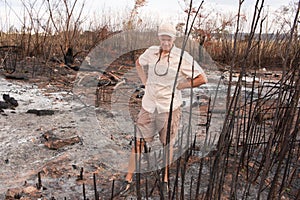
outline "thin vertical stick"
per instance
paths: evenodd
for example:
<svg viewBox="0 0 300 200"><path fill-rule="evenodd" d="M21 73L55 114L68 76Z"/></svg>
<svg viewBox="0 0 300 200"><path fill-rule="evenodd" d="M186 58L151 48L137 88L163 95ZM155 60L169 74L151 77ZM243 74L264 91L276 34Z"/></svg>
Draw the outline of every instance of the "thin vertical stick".
<svg viewBox="0 0 300 200"><path fill-rule="evenodd" d="M158 173L156 179L156 184L158 181L158 185L160 197L162 199L164 199L163 195L163 191L161 186L162 186L160 177L159 176L159 172L157 171L159 171L157 166L156 166L157 170L156 168L156 173ZM155 164L157 165L157 159L156 152L154 152L154 156Z"/></svg>
<svg viewBox="0 0 300 200"><path fill-rule="evenodd" d="M195 177L191 176L190 187L190 199L192 199L192 194L193 182L193 178Z"/></svg>
<svg viewBox="0 0 300 200"><path fill-rule="evenodd" d="M145 188L146 192L146 200L148 200L148 180L146 176L145 184L146 184Z"/></svg>
<svg viewBox="0 0 300 200"><path fill-rule="evenodd" d="M83 170L84 172L83 167L81 167L79 179L82 180L83 180Z"/></svg>
<svg viewBox="0 0 300 200"><path fill-rule="evenodd" d="M41 189L42 187L41 173L42 172L38 172L38 178L37 189Z"/></svg>
<svg viewBox="0 0 300 200"><path fill-rule="evenodd" d="M139 154L137 160L138 158L138 162L136 162L137 164L136 181L137 198L139 200L141 199L140 181L141 177L140 178L141 172L141 155L142 149L141 151L142 147L142 139L140 139L139 144Z"/></svg>
<svg viewBox="0 0 300 200"><path fill-rule="evenodd" d="M93 177L94 188L95 200L98 200L99 199L97 190L96 181L96 175L94 172Z"/></svg>
<svg viewBox="0 0 300 200"><path fill-rule="evenodd" d="M170 199L174 199L175 197L175 193L176 195L176 199L178 199L178 180L179 176L180 164L182 159L181 156L178 159L176 163L176 173L175 180L174 184L172 198ZM184 127L182 127L180 140L179 149L179 156L180 154L181 155L182 151L183 136L184 134Z"/></svg>
<svg viewBox="0 0 300 200"><path fill-rule="evenodd" d="M186 169L189 157L190 156L189 151L190 147L184 154L184 160L183 165L181 169L181 188L180 195L181 193L180 199L183 200L184 200L184 195L185 191L184 193L185 189L184 184L186 176L185 177L186 173Z"/></svg>
<svg viewBox="0 0 300 200"><path fill-rule="evenodd" d="M86 193L85 188L85 184L83 182L83 199L86 200Z"/></svg>
<svg viewBox="0 0 300 200"><path fill-rule="evenodd" d="M198 199L199 197L199 193L201 181L201 177L203 165L203 159L200 160L200 164L199 168L197 181L196 192L195 199Z"/></svg>
<svg viewBox="0 0 300 200"><path fill-rule="evenodd" d="M112 185L111 198L111 200L113 199L114 195L114 186L115 180L113 180Z"/></svg>

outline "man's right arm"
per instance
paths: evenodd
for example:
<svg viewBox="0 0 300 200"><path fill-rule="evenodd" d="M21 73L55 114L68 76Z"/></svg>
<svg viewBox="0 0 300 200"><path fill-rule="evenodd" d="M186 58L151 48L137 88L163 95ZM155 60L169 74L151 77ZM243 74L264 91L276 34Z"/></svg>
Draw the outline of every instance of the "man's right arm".
<svg viewBox="0 0 300 200"><path fill-rule="evenodd" d="M146 85L147 77L145 72L144 69L139 62L139 59L136 60L136 65L137 73L143 85Z"/></svg>

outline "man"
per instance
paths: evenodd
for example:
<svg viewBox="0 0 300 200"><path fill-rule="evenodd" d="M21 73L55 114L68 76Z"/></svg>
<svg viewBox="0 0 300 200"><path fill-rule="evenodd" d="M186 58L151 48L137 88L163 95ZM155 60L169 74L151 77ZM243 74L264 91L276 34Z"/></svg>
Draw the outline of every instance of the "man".
<svg viewBox="0 0 300 200"><path fill-rule="evenodd" d="M187 52L184 53L181 63L175 90L172 108L172 117L169 135L169 139L167 139L168 133L167 134L169 113L173 90L173 89L180 60L181 49L175 47L174 43L176 36L176 30L174 26L170 24L164 24L159 27L158 34L158 38L160 42L160 46L151 46L136 60L136 67L138 75L145 87L145 93L142 100L142 107L136 122L136 142L133 146L129 160L128 172L125 179L125 183L122 193L126 192L130 187L135 169L136 163L136 155L138 155L142 152L142 148L146 142L151 142L156 133L159 133L160 140L164 147L168 146L169 158L171 162L173 154L173 145L180 123L181 112L180 107L182 103L181 90L186 88L197 87L203 84L207 83L207 78L202 68L193 59ZM165 172L163 181L167 186L168 178L168 172L166 169ZM145 72L143 66L148 66L148 73ZM169 162L165 162L167 167Z"/></svg>

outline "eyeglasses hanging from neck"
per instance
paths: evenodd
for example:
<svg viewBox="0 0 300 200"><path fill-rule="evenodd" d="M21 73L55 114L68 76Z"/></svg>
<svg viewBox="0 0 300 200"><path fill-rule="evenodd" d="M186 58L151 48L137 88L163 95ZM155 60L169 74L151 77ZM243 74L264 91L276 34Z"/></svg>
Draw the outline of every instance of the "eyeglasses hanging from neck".
<svg viewBox="0 0 300 200"><path fill-rule="evenodd" d="M157 65L161 58L163 50L162 52L162 49L160 49L159 53L159 57L155 64L154 69L154 71L155 75L160 76L164 76L168 74L168 73L170 62L169 63L170 58L170 54L173 47L172 47L168 55L167 61L168 65L166 71L163 73L158 73L157 70Z"/></svg>

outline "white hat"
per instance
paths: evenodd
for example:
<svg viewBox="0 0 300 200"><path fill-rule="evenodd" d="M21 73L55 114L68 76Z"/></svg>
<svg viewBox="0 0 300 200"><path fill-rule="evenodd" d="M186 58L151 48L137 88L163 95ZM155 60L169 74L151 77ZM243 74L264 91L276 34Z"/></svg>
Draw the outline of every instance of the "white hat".
<svg viewBox="0 0 300 200"><path fill-rule="evenodd" d="M173 38L177 37L176 36L176 31L175 27L171 24L170 23L166 23L161 25L160 24L158 31L158 36L165 35L167 35Z"/></svg>

